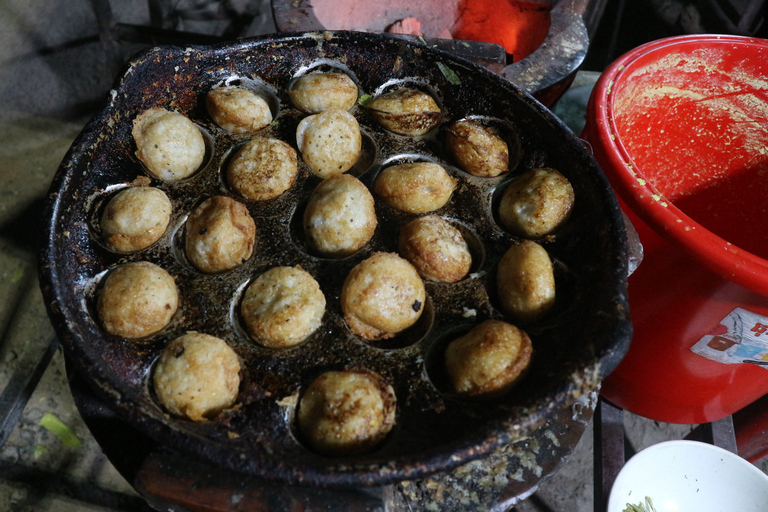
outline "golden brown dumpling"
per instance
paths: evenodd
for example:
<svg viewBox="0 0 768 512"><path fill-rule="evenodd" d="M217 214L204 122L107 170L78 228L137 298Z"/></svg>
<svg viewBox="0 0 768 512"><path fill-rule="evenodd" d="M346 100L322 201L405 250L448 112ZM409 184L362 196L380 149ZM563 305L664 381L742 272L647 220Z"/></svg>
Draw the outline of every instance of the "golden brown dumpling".
<svg viewBox="0 0 768 512"><path fill-rule="evenodd" d="M547 168L538 168L527 172L510 183L503 192L499 205L499 218L503 226L513 233L528 238L540 238L553 233L567 220L573 207L574 201L574 190L568 179L555 169Z"/></svg>
<svg viewBox="0 0 768 512"><path fill-rule="evenodd" d="M442 119L442 112L435 100L430 95L418 90L407 88L402 88L378 96L366 105L372 117L386 129L398 134L410 136L423 135L438 125Z"/></svg>
<svg viewBox="0 0 768 512"><path fill-rule="evenodd" d="M362 137L359 125L355 117L345 110L334 108L305 118L300 122L297 128L297 145L304 161L314 174L322 178L326 178L346 172L357 162L362 150Z"/></svg>
<svg viewBox="0 0 768 512"><path fill-rule="evenodd" d="M342 287L341 302L345 320L353 333L371 340L390 338L411 326L419 319L424 309L426 294L423 282L415 268L408 261L393 253L376 252L353 268L348 275Z"/></svg>
<svg viewBox="0 0 768 512"><path fill-rule="evenodd" d="M359 454L370 450L383 440L395 424L396 400L393 388L378 374L368 371L331 371L321 375L313 381L303 393L299 403L297 418L299 429L304 440L312 449L320 453L333 456Z"/></svg>
<svg viewBox="0 0 768 512"><path fill-rule="evenodd" d="M470 119L457 121L448 128L445 143L447 148L462 169L475 176L482 177L495 177L507 171L509 163L509 153L507 145L492 129L475 120Z"/></svg>
<svg viewBox="0 0 768 512"><path fill-rule="evenodd" d="M175 339L165 348L159 359L153 375L153 387L160 403L171 414L188 418L194 421L203 421L234 405L238 394L240 382L240 363L237 355L222 339L202 333L190 332Z"/></svg>
<svg viewBox="0 0 768 512"><path fill-rule="evenodd" d="M385 168L379 173L374 185L374 191L387 205L403 212L417 214L432 212L444 206L450 198L459 180L451 177L443 167L433 162L417 162L396 165Z"/></svg>
<svg viewBox="0 0 768 512"><path fill-rule="evenodd" d="M345 73L329 72L327 73L313 73L301 76L293 84L288 94L294 106L305 113L315 114L333 108L349 110L356 104L358 97L358 88L352 79Z"/></svg>
<svg viewBox="0 0 768 512"><path fill-rule="evenodd" d="M402 228L398 240L398 250L401 256L411 262L423 278L433 281L453 283L462 279L470 270L472 259L468 246L461 233L458 229L442 218L436 215L428 215L411 221Z"/></svg>
<svg viewBox="0 0 768 512"><path fill-rule="evenodd" d="M374 199L363 183L352 175L342 174L323 180L312 193L304 213L303 224L308 243L312 249L324 256L334 258L344 257L354 253L366 245L373 235L378 223L376 215Z"/></svg>
<svg viewBox="0 0 768 512"><path fill-rule="evenodd" d="M242 203L225 196L214 196L201 203L190 215L186 223L185 238L185 246L187 258L199 270L206 273L217 273L232 269L240 265L251 257L255 241L256 231L255 224L247 209Z"/></svg>
<svg viewBox="0 0 768 512"><path fill-rule="evenodd" d="M174 279L162 268L150 262L141 261L121 265L108 273L99 294L97 305L98 316L105 330L112 335L128 338L139 338L149 336L162 330L170 321L178 308L178 293Z"/></svg>
<svg viewBox="0 0 768 512"><path fill-rule="evenodd" d="M179 113L160 108L151 108L139 114L133 123L132 134L137 146L136 155L145 166L150 174L162 180L179 180L190 176L198 170L204 161L205 153L205 142L200 130L185 116Z"/></svg>
<svg viewBox="0 0 768 512"><path fill-rule="evenodd" d="M551 260L546 250L540 245L535 242L526 240L510 247L498 263L497 274L497 290L502 309L513 318L521 322L531 322L539 319L554 305L556 294L554 273Z"/></svg>
<svg viewBox="0 0 768 512"><path fill-rule="evenodd" d="M486 320L475 327L465 335L451 342L445 352L446 369L454 389L460 395L483 397L494 397L504 393L513 387L525 373L530 363L532 352L531 340L525 332L513 325L499 320Z"/></svg>
<svg viewBox="0 0 768 512"><path fill-rule="evenodd" d="M113 251L121 253L129 253L144 249L155 243L165 232L170 220L172 205L166 194L162 190L152 187L138 186L128 188L120 191L109 201L100 219L100 225L105 243Z"/></svg>
<svg viewBox="0 0 768 512"><path fill-rule="evenodd" d="M325 309L326 301L317 281L307 272L300 268L292 267L275 267L268 270L252 282L246 290L241 305L241 311L244 322L250 334L261 344L271 348L281 348L293 346L303 341L320 326Z"/></svg>
<svg viewBox="0 0 768 512"><path fill-rule="evenodd" d="M278 139L262 137L256 137L239 149L228 165L227 172L227 180L231 188L245 198L257 201L263 201L278 197L291 187L296 177L298 169L297 164L298 158L295 150L288 144Z"/></svg>
<svg viewBox="0 0 768 512"><path fill-rule="evenodd" d="M257 131L272 123L272 112L266 100L254 91L246 88L234 86L224 86L212 90L206 96L206 107L214 122L225 130L234 133L245 133Z"/></svg>

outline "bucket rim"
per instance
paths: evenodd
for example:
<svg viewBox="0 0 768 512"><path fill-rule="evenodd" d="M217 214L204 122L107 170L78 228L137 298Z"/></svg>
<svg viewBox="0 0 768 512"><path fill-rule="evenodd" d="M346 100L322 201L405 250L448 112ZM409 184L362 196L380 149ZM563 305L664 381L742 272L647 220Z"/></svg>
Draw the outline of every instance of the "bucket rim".
<svg viewBox="0 0 768 512"><path fill-rule="evenodd" d="M624 54L607 67L598 79L593 90L587 116L593 116L597 138L611 164L603 167L617 193L636 215L657 233L683 248L701 264L725 278L763 295L768 295L768 261L727 241L691 218L649 182L635 164L620 138L613 114L613 100L616 87L631 70L634 63L650 54L676 46L695 44L699 47L703 44L719 46L730 45L758 47L768 52L768 40L744 36L712 34L696 34L664 38L641 45Z"/></svg>

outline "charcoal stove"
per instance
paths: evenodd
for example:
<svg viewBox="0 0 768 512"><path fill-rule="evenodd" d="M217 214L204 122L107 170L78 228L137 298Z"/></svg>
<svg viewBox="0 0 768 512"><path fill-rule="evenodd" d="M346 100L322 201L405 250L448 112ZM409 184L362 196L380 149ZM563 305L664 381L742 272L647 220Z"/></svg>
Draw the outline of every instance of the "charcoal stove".
<svg viewBox="0 0 768 512"><path fill-rule="evenodd" d="M502 76L530 94L547 106L553 106L570 85L588 50L590 29L585 22L591 12L602 9L602 2L590 2L586 0L549 0L497 2L485 0L396 0L388 2L363 2L352 0L272 0L272 6L277 28L282 31L349 30L380 32L391 30L393 25L406 18L415 18L421 25L420 35L432 39L472 40L498 44L506 50L507 60L497 71Z"/></svg>

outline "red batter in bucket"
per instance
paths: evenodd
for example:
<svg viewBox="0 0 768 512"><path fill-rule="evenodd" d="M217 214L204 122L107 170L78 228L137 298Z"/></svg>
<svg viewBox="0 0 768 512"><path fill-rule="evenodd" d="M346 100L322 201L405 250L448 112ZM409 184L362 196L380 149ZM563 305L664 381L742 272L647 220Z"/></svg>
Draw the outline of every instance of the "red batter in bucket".
<svg viewBox="0 0 768 512"><path fill-rule="evenodd" d="M639 234L646 256L629 281L629 301L634 330L633 344L620 365L603 383L602 395L626 410L661 421L692 424L718 420L739 410L768 392L768 41L734 36L697 35L659 40L636 48L609 66L596 84L588 109L584 134Z"/></svg>
<svg viewBox="0 0 768 512"><path fill-rule="evenodd" d="M750 53L737 61L728 50L705 47L689 47L668 54L665 58L636 68L615 92L614 107L616 128L626 151L644 178L664 196L690 217L729 242L758 256L768 259L768 153L768 54Z"/></svg>

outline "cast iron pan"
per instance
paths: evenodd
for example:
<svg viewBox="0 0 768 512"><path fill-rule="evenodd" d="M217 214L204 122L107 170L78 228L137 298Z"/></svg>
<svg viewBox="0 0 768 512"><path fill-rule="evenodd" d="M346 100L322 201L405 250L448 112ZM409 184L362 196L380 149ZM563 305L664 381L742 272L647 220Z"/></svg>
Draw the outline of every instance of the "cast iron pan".
<svg viewBox="0 0 768 512"><path fill-rule="evenodd" d="M112 92L107 105L85 128L67 154L52 184L46 211L47 246L41 250L41 282L51 318L73 366L123 418L160 442L236 471L292 483L340 487L383 484L445 470L478 458L502 444L528 436L556 413L597 387L627 351L631 333L626 292L627 258L626 237L618 203L602 173L581 142L545 108L510 83L472 63L412 42L368 33L326 32L258 38L217 46L159 47L137 55ZM345 70L358 82L361 94L374 94L403 82L430 91L443 107L446 122L427 136L416 139L386 133L357 105L352 110L364 133L364 153L351 172L369 186L381 166L403 161L430 160L442 163L460 182L450 202L436 213L458 225L469 242L474 259L472 274L455 285L427 283L428 304L420 322L388 342L370 343L351 334L342 319L339 294L346 273L374 250L396 251L397 232L412 216L393 211L377 201L378 229L368 247L341 261L319 258L307 251L298 219L310 192L319 182L302 163L295 185L281 197L262 203L245 201L259 230L254 256L238 269L215 276L200 274L184 259L183 220L200 201L215 194L231 195L221 172L232 149L250 138L224 132L208 117L202 101L206 92L225 81L261 88L271 99L277 118L263 133L295 144L295 129L301 118L284 93L293 78L315 67ZM449 340L485 318L504 318L495 304L493 280L497 260L516 239L498 226L494 213L496 198L505 185L526 170L540 165L557 168L573 183L576 199L574 212L562 231L542 242L556 264L557 306L544 320L524 327L532 337L535 354L528 377L504 399L480 402L461 400L449 393L440 364L442 351ZM151 248L129 255L112 254L101 244L97 218L112 193L147 175L137 158L131 132L132 120L145 109L157 106L180 111L197 123L209 142L206 163L193 177L177 182L151 182L168 194L175 210L167 234ZM304 447L296 433L292 401L321 372L351 366L372 369L393 384L398 400L396 426L381 446L366 455L336 458L321 456ZM192 329L221 337L236 350L246 369L237 408L209 422L195 423L167 415L155 400L149 382L154 361L167 342ZM236 306L246 284L271 266L299 264L317 278L329 302L323 325L305 344L286 350L269 350L251 341L240 325ZM135 260L151 260L176 277L181 307L169 326L158 335L135 342L103 333L95 312L95 296L103 276L116 265ZM446 124L465 117L480 117L499 128L511 147L511 170L498 178L477 178L460 171L443 150L442 139Z"/></svg>

